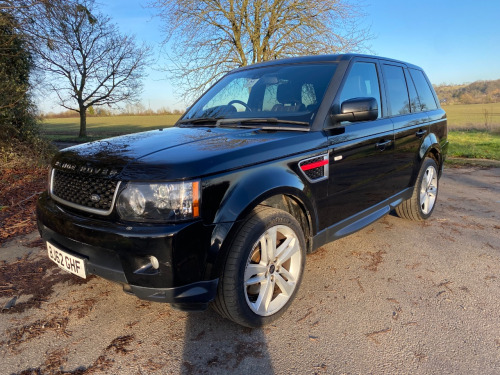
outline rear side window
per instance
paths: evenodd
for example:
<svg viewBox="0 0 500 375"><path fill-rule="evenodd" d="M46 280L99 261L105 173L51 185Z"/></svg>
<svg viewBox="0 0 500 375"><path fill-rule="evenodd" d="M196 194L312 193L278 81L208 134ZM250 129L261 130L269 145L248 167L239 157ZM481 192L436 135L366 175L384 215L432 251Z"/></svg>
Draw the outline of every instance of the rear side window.
<svg viewBox="0 0 500 375"><path fill-rule="evenodd" d="M377 101L379 112L379 116L380 118L381 108L380 91L376 66L374 63L358 62L353 65L353 66L346 80L340 95L340 103L341 103L349 99L361 97L374 97Z"/></svg>
<svg viewBox="0 0 500 375"><path fill-rule="evenodd" d="M416 87L417 92L420 100L421 111L426 111L433 110L438 108L428 82L425 77L422 71L414 69L410 69L410 72Z"/></svg>
<svg viewBox="0 0 500 375"><path fill-rule="evenodd" d="M402 115L410 113L410 105L404 72L402 67L390 65L384 65L384 74L387 85L387 94L389 102L389 114L392 116Z"/></svg>

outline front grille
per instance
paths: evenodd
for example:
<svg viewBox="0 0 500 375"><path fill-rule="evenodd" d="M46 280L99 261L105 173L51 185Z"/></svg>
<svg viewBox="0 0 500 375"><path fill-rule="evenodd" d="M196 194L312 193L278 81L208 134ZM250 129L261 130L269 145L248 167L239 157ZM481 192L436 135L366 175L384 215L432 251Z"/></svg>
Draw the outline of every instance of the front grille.
<svg viewBox="0 0 500 375"><path fill-rule="evenodd" d="M107 178L93 176L86 174L62 171L54 168L52 181L51 192L52 196L61 202L75 208L102 214L109 214L112 210L115 193L118 187L118 183Z"/></svg>

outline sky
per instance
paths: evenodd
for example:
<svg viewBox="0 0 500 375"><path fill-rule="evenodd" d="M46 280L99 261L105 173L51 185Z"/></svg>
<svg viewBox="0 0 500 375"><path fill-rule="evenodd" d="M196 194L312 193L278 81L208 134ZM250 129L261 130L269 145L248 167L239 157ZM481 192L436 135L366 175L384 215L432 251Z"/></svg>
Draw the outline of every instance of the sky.
<svg viewBox="0 0 500 375"><path fill-rule="evenodd" d="M498 18L500 11L500 0L422 0L414 2L399 0L353 0L363 4L362 9L366 15L361 24L370 28L374 38L368 42L370 49L368 53L406 61L422 67L433 84L457 84L483 80L500 79L500 22ZM171 85L161 67L166 64L165 56L168 51L161 47L163 36L161 30L161 20L154 16L156 10L147 8L147 0L105 0L100 3L102 12L110 17L123 33L134 34L139 42L145 41L155 49L155 61L144 81L144 87L141 100L144 107L156 110L162 107L184 110L189 104L182 101L177 92ZM43 112L62 110L56 104L56 98L48 96L39 104Z"/></svg>

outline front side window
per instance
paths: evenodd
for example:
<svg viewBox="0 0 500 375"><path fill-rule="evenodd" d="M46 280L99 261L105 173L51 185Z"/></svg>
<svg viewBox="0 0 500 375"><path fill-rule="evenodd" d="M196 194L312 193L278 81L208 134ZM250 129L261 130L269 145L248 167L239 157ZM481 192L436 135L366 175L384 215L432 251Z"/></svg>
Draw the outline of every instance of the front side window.
<svg viewBox="0 0 500 375"><path fill-rule="evenodd" d="M392 116L402 115L410 113L410 102L403 68L399 66L388 65L384 65L384 74L387 85L387 93L389 104L389 114Z"/></svg>
<svg viewBox="0 0 500 375"><path fill-rule="evenodd" d="M229 74L216 84L191 108L181 120L184 124L194 120L207 118L214 119L259 119L274 118L284 121L298 121L311 123L334 73L337 65L330 63L326 64L301 64L277 65L238 71Z"/></svg>
<svg viewBox="0 0 500 375"><path fill-rule="evenodd" d="M376 98L379 110L379 118L381 113L381 105L379 84L376 66L376 63L359 62L355 62L346 79L340 95L340 103L352 98L371 97Z"/></svg>

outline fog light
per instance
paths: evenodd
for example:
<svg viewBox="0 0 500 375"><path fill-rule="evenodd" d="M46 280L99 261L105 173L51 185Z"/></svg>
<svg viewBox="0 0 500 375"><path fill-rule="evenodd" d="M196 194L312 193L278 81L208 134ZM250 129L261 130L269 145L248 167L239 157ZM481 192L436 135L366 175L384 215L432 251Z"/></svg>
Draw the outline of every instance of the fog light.
<svg viewBox="0 0 500 375"><path fill-rule="evenodd" d="M158 259L156 257L152 256L150 256L150 260L152 267L156 270L158 269L160 265Z"/></svg>

